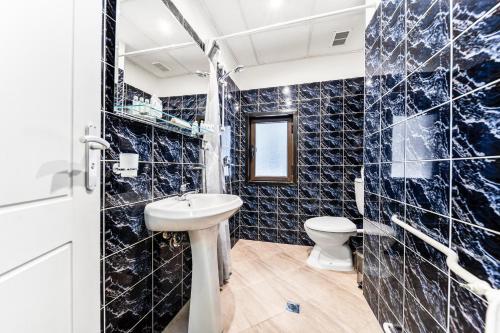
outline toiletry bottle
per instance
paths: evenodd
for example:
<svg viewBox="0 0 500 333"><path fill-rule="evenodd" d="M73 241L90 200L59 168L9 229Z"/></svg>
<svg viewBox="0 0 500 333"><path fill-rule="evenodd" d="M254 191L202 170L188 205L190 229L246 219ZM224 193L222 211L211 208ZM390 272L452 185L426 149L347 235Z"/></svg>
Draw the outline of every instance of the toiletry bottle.
<svg viewBox="0 0 500 333"><path fill-rule="evenodd" d="M143 111L143 115L149 116L150 114L149 109L150 111L150 101L149 99L145 99L145 103Z"/></svg>
<svg viewBox="0 0 500 333"><path fill-rule="evenodd" d="M144 99L145 98L141 97L139 99L138 114L143 114L144 110Z"/></svg>
<svg viewBox="0 0 500 333"><path fill-rule="evenodd" d="M203 133L205 131L206 127L206 126L203 120L200 121L199 129L200 133Z"/></svg>
<svg viewBox="0 0 500 333"><path fill-rule="evenodd" d="M199 132L199 128L198 123L195 119L195 121L193 121L191 128L191 134L193 135L197 135Z"/></svg>
<svg viewBox="0 0 500 333"><path fill-rule="evenodd" d="M128 113L133 115L137 113L137 110L139 102L139 98L136 94L135 96L134 94L132 102L132 107L130 108L128 108Z"/></svg>

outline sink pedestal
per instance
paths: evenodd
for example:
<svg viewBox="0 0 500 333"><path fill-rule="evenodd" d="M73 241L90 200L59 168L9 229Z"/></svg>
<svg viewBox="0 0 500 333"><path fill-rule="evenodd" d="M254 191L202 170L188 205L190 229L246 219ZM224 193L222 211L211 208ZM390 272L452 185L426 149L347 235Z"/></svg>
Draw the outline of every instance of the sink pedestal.
<svg viewBox="0 0 500 333"><path fill-rule="evenodd" d="M206 229L194 230L189 231L192 255L192 281L188 333L222 333L222 328L218 267L217 252L217 238L219 225L217 224Z"/></svg>

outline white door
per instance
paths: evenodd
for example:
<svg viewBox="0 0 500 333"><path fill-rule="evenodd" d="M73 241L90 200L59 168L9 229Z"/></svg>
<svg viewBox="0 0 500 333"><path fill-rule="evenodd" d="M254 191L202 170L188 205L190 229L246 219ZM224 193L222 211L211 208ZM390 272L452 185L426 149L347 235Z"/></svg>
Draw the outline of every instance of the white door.
<svg viewBox="0 0 500 333"><path fill-rule="evenodd" d="M92 123L99 126L100 104L101 0L25 0L21 1L0 1L0 239L0 332L11 333L99 332L99 187L92 192L85 189L85 145L78 140L85 134L85 125Z"/></svg>

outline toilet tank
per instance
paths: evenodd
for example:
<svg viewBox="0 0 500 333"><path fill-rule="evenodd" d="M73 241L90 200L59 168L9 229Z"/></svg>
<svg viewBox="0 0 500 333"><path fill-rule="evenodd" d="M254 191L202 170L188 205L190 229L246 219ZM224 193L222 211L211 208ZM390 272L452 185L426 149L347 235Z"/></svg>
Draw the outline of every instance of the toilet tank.
<svg viewBox="0 0 500 333"><path fill-rule="evenodd" d="M364 179L362 178L356 178L355 181L355 196L357 208L361 215L364 215Z"/></svg>

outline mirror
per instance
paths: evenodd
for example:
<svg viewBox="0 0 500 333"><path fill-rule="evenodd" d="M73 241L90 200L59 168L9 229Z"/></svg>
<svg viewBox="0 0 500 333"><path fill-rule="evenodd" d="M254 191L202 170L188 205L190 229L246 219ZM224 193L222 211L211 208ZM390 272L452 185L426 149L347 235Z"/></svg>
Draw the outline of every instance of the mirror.
<svg viewBox="0 0 500 333"><path fill-rule="evenodd" d="M120 0L118 6L117 18L116 69L115 112L120 113L124 116L171 126L179 131L190 132L194 121L203 120L207 99L209 63L206 56L190 35L179 22L162 0Z"/></svg>

